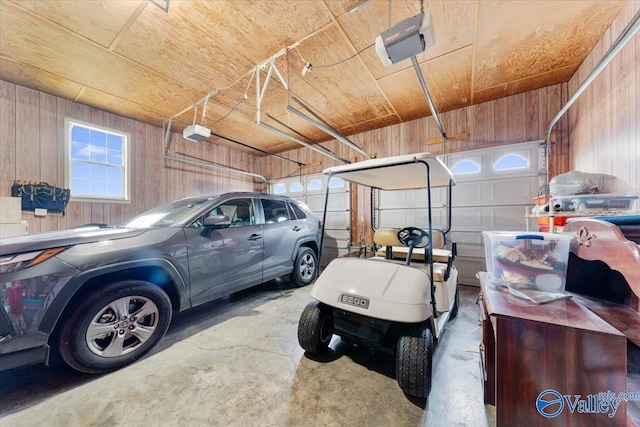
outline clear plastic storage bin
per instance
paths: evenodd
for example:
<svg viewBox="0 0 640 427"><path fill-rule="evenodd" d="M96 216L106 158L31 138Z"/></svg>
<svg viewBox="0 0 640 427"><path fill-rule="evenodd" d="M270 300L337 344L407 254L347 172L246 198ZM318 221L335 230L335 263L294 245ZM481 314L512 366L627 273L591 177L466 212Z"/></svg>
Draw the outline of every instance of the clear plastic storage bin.
<svg viewBox="0 0 640 427"><path fill-rule="evenodd" d="M483 232L487 272L491 275L494 280L507 285L526 285L533 289L559 292L563 292L565 288L569 248L572 237L567 235L536 232L511 232L496 231L492 232Z"/></svg>
<svg viewBox="0 0 640 427"><path fill-rule="evenodd" d="M629 196L610 194L591 194L589 195L578 195L553 197L552 200L555 208L565 212L575 212L577 213L595 211L627 211L632 210L635 202L639 196Z"/></svg>

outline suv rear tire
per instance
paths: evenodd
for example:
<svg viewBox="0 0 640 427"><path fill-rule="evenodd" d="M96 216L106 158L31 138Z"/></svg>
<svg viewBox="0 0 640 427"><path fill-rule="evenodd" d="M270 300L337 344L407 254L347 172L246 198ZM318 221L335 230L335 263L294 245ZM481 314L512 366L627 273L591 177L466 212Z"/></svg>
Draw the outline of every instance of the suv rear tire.
<svg viewBox="0 0 640 427"><path fill-rule="evenodd" d="M318 261L315 253L310 247L300 247L294 262L294 269L290 276L290 279L296 286L301 287L311 284L316 278L318 271Z"/></svg>
<svg viewBox="0 0 640 427"><path fill-rule="evenodd" d="M62 326L58 341L59 352L65 362L74 369L87 373L103 373L117 369L136 361L153 348L168 329L172 315L171 301L165 292L154 284L137 280L128 280L110 284L91 293L81 302Z"/></svg>

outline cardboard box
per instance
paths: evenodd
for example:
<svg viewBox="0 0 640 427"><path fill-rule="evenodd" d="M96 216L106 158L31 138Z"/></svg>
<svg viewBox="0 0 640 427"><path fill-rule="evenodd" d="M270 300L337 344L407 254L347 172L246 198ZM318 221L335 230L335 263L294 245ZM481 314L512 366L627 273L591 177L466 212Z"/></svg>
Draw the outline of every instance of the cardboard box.
<svg viewBox="0 0 640 427"><path fill-rule="evenodd" d="M22 221L18 223L10 223L0 224L0 238L4 238L18 236L27 234L27 221Z"/></svg>
<svg viewBox="0 0 640 427"><path fill-rule="evenodd" d="M21 198L17 197L0 197L0 223L5 224L17 224L22 221L21 214Z"/></svg>
<svg viewBox="0 0 640 427"><path fill-rule="evenodd" d="M544 291L563 292L566 284L566 275L569 253L569 248L572 237L567 235L536 232L483 232L487 272L491 275L492 279L506 285L526 285L532 289Z"/></svg>

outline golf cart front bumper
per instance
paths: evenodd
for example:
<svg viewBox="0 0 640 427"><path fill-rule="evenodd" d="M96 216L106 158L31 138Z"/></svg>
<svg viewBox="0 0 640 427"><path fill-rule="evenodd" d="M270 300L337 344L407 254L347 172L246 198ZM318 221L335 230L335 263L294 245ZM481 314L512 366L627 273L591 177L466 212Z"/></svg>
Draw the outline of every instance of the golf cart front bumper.
<svg viewBox="0 0 640 427"><path fill-rule="evenodd" d="M332 261L317 280L311 292L313 298L331 307L373 318L397 322L412 323L421 322L431 317L430 278L426 272L417 268L391 262L353 258L339 258Z"/></svg>

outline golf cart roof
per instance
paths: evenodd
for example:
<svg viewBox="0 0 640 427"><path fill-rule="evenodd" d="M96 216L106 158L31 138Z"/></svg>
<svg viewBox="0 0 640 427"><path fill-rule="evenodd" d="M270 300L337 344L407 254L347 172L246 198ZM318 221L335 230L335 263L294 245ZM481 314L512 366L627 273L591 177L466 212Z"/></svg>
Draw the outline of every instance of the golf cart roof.
<svg viewBox="0 0 640 427"><path fill-rule="evenodd" d="M432 153L421 153L366 160L361 162L327 168L322 173L338 176L344 180L363 185L384 190L394 190L427 188L427 179L425 163L428 164L431 175L431 187L439 187L448 186L450 181L455 184L452 173L445 164Z"/></svg>

